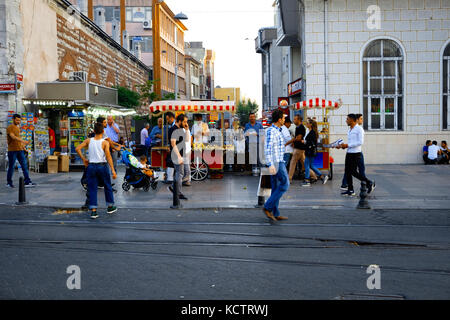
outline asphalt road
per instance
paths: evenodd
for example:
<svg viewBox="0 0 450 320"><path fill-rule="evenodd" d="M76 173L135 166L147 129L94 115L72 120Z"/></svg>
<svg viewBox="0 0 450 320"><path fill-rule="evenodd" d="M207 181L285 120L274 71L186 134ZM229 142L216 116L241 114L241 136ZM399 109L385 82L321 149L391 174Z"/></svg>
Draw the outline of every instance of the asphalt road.
<svg viewBox="0 0 450 320"><path fill-rule="evenodd" d="M122 209L111 217L101 211L99 219L92 221L85 212L66 213L50 208L0 206L0 299L269 299L450 299L450 210L322 210L284 210L283 214L289 217L288 221L271 224L259 209L196 210L180 210ZM366 272L369 265L379 265L381 289L367 289L367 278L372 275ZM67 273L67 268L74 265L79 267L81 289L68 290L67 281L72 274Z"/></svg>

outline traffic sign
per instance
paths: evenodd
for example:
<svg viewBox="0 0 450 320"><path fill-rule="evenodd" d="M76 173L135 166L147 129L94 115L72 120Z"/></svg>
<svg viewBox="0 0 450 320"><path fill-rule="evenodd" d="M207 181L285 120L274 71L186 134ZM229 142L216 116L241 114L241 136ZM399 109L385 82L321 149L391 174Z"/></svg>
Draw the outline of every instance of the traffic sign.
<svg viewBox="0 0 450 320"><path fill-rule="evenodd" d="M17 82L23 82L23 75L22 74L18 74L17 72L16 76Z"/></svg>

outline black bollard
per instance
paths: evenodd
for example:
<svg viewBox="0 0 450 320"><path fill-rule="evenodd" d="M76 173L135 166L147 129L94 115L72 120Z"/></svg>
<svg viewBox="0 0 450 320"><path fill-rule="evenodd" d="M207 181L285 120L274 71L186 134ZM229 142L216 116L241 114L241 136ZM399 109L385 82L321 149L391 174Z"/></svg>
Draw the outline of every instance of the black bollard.
<svg viewBox="0 0 450 320"><path fill-rule="evenodd" d="M360 196L360 200L357 206L357 209L371 209L371 208L367 200L366 201L367 195L367 189L366 182L364 181L361 182Z"/></svg>
<svg viewBox="0 0 450 320"><path fill-rule="evenodd" d="M20 177L19 182L19 198L17 203L16 201L16 205L24 205L28 203L29 202L26 202L25 186L24 181L24 177Z"/></svg>
<svg viewBox="0 0 450 320"><path fill-rule="evenodd" d="M258 202L256 206L255 204L255 208L262 208L265 202L265 197L263 196L258 196Z"/></svg>

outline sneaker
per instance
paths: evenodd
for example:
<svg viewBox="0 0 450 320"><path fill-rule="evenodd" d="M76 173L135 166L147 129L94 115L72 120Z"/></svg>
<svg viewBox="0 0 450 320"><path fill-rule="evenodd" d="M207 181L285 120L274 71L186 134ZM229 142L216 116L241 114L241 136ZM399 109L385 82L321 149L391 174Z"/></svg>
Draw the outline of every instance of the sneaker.
<svg viewBox="0 0 450 320"><path fill-rule="evenodd" d="M6 187L10 188L14 188L16 187L12 184L8 184L10 183L6 184Z"/></svg>
<svg viewBox="0 0 450 320"><path fill-rule="evenodd" d="M324 175L323 180L322 178L323 184L326 184L329 178L328 175Z"/></svg>
<svg viewBox="0 0 450 320"><path fill-rule="evenodd" d="M30 182L29 183L25 183L25 188L31 188L36 186L36 183Z"/></svg>
<svg viewBox="0 0 450 320"><path fill-rule="evenodd" d="M113 214L114 213L117 211L117 207L113 206L109 206L107 209L107 213L109 214Z"/></svg>
<svg viewBox="0 0 450 320"><path fill-rule="evenodd" d="M346 185L341 185L340 189L344 191L347 191L348 190L348 186Z"/></svg>
<svg viewBox="0 0 450 320"><path fill-rule="evenodd" d="M368 185L367 190L368 188L367 193L370 194L376 187L375 181L373 181Z"/></svg>
<svg viewBox="0 0 450 320"><path fill-rule="evenodd" d="M173 205L171 205L170 208L173 209L181 209L184 207L180 204L175 206Z"/></svg>
<svg viewBox="0 0 450 320"><path fill-rule="evenodd" d="M305 180L302 184L303 187L307 187L311 186L311 183L309 181Z"/></svg>
<svg viewBox="0 0 450 320"><path fill-rule="evenodd" d="M355 196L356 194L354 190L348 190L342 193L341 194L341 195L346 196Z"/></svg>
<svg viewBox="0 0 450 320"><path fill-rule="evenodd" d="M187 181L186 181L182 183L182 186L186 186L187 187L191 186L191 182Z"/></svg>
<svg viewBox="0 0 450 320"><path fill-rule="evenodd" d="M99 218L98 217L98 215L97 210L91 210L90 218L93 219Z"/></svg>

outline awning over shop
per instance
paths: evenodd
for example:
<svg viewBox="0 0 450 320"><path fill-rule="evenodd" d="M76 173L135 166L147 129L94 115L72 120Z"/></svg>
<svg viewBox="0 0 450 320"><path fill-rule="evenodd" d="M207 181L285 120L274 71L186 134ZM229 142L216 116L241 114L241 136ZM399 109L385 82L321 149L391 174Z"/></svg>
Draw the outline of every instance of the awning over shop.
<svg viewBox="0 0 450 320"><path fill-rule="evenodd" d="M30 105L37 107L41 110L51 109L62 110L82 110L86 113L95 117L103 115L104 116L112 115L113 116L132 116L137 114L136 110L117 106L116 107L110 106L104 106L92 105L76 104L75 101L69 100L54 100L32 99L23 99L23 103L25 106Z"/></svg>
<svg viewBox="0 0 450 320"><path fill-rule="evenodd" d="M166 100L162 101L157 101L153 102L150 106L150 112L182 111L189 112L204 112L206 113L211 112L229 112L234 113L236 108L234 101L194 101L172 100Z"/></svg>
<svg viewBox="0 0 450 320"><path fill-rule="evenodd" d="M92 106L87 108L87 114L91 115L95 117L102 116L132 116L137 114L136 110L125 108L104 107L100 106Z"/></svg>

